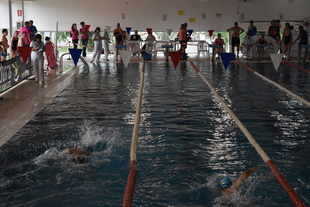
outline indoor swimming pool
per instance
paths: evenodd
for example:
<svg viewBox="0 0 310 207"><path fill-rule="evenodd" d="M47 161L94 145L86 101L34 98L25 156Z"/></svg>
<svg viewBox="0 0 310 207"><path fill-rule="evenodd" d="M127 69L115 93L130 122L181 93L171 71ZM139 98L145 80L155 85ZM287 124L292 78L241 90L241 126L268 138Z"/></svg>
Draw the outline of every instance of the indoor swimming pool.
<svg viewBox="0 0 310 207"><path fill-rule="evenodd" d="M130 144L135 116L142 63L130 63L126 69L122 63L92 64L92 65L41 111L4 145L0 149L0 206L121 206L123 200L128 174ZM210 90L188 62L180 62L175 71L171 62L148 62L145 66L145 83L143 93L138 149L138 170L132 206L236 206L240 207L259 206L267 207L281 206L294 206L268 167L227 112L217 100ZM263 80L236 63L231 63L227 71L223 69L222 63L194 62L200 71L234 112L275 164L305 204L310 206L310 165L309 161L310 145L309 134L310 126L310 110L308 106ZM310 102L310 74L288 66L282 63L277 72L271 62L248 62L244 64ZM246 180L239 191L229 199L221 195L220 181L225 175L236 181L242 172L258 165L258 170ZM59 153L66 148L72 148L78 146L91 153L86 164L76 164L69 158L60 157ZM299 67L309 68L309 63L300 62Z"/></svg>

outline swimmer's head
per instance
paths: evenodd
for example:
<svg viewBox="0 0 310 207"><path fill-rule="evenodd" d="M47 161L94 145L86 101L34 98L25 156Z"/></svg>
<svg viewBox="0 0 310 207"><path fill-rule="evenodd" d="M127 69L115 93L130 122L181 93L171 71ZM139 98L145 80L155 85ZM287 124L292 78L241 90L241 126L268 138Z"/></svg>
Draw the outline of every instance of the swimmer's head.
<svg viewBox="0 0 310 207"><path fill-rule="evenodd" d="M220 37L221 37L221 33L218 33L217 36Z"/></svg>
<svg viewBox="0 0 310 207"><path fill-rule="evenodd" d="M238 22L235 22L234 25L237 26L238 24Z"/></svg>
<svg viewBox="0 0 310 207"><path fill-rule="evenodd" d="M231 178L225 177L221 180L221 188L228 187L232 185L232 181L229 179Z"/></svg>

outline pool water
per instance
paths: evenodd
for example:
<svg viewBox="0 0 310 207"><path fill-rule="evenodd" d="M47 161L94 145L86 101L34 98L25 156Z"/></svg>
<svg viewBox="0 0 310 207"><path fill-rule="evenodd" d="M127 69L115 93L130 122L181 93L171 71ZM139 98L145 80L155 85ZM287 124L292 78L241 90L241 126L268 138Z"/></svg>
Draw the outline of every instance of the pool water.
<svg viewBox="0 0 310 207"><path fill-rule="evenodd" d="M81 75L28 123L12 138L0 148L0 206L121 206L128 176L129 154L139 87L141 63L130 63L126 70L122 64L93 64L88 72ZM261 158L229 115L218 102L207 86L188 62L181 62L175 71L171 63L159 62L146 63L145 84L143 98L138 150L138 171L133 206L294 206ZM310 164L308 159L310 151L309 131L310 111L308 107L235 63L231 63L229 70L224 70L221 63L197 62L196 65L247 128L253 136L270 157L306 205L310 205ZM274 71L272 63L245 63L250 67L267 77L309 101L310 77L307 73L281 65L278 71ZM258 170L246 180L241 189L229 199L221 195L219 184L222 177L227 176L235 181L243 171L258 165ZM75 164L70 157L64 158L58 154L64 149L78 146L92 153L85 164ZM301 67L308 68L310 63L299 63Z"/></svg>

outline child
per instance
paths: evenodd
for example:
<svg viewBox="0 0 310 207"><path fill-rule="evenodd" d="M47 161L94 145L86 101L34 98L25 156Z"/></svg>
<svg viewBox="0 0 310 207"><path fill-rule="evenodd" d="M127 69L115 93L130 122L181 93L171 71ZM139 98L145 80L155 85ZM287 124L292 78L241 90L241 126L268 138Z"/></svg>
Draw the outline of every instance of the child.
<svg viewBox="0 0 310 207"><path fill-rule="evenodd" d="M257 50L259 54L258 55L258 60L256 61L261 61L259 60L263 59L264 52L264 48L268 45L268 41L265 39L265 35L266 34L262 33L260 38L256 41L255 45L257 45L258 43L259 47L257 47Z"/></svg>
<svg viewBox="0 0 310 207"><path fill-rule="evenodd" d="M18 46L19 36L18 38L19 33L20 32L16 31L15 30L14 35L11 39L11 51L10 49L11 57L13 58L17 56L18 56Z"/></svg>
<svg viewBox="0 0 310 207"><path fill-rule="evenodd" d="M36 34L33 40L30 44L30 47L32 47L31 57L33 64L35 79L35 83L39 82L41 83L39 84L44 83L44 58L43 53L45 50L44 44L42 41L42 37L40 34Z"/></svg>
<svg viewBox="0 0 310 207"><path fill-rule="evenodd" d="M224 49L223 50L223 45L225 44L223 39L221 37L221 33L218 33L217 38L216 38L214 43L215 45L219 45L221 47L219 48L213 48L215 49L218 56L216 59L220 59L220 55L218 54L223 53Z"/></svg>
<svg viewBox="0 0 310 207"><path fill-rule="evenodd" d="M2 32L2 34L0 38L0 42L2 43L3 50L2 48L3 51L1 55L1 61L5 61L6 60L7 52L8 47L9 49L8 41L6 37L8 35L8 31L7 29L3 29Z"/></svg>
<svg viewBox="0 0 310 207"><path fill-rule="evenodd" d="M100 29L101 31L100 27L97 27L94 32L93 37L92 36L94 43L94 52L92 60L89 62L92 63L95 59L96 57L96 62L99 63L100 63L100 58L102 50L102 37L100 35Z"/></svg>

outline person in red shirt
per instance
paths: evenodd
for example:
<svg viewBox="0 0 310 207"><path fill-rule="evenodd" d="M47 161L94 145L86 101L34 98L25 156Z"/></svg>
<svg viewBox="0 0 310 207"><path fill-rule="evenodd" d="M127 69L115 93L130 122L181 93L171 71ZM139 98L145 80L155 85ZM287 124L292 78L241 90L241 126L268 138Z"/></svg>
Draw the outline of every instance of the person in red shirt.
<svg viewBox="0 0 310 207"><path fill-rule="evenodd" d="M215 45L219 45L221 47L219 48L213 48L216 50L216 54L219 56L215 59L220 59L220 55L218 54L223 53L224 50L223 45L225 44L223 39L221 37L221 33L218 33L217 37L214 42Z"/></svg>

